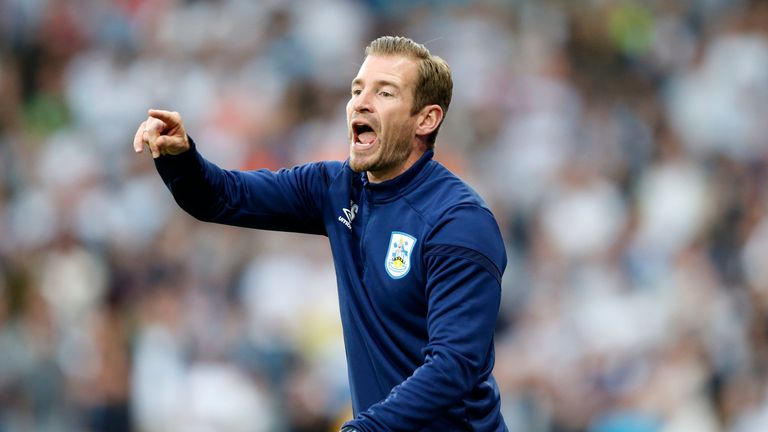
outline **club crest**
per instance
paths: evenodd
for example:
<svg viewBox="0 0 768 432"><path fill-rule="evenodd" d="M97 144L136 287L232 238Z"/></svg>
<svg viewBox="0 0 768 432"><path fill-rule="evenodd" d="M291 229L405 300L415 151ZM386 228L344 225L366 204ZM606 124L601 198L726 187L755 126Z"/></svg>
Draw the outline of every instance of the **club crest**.
<svg viewBox="0 0 768 432"><path fill-rule="evenodd" d="M401 232L393 231L391 235L385 262L385 268L389 276L394 279L398 279L403 277L410 271L410 259L416 240L413 236Z"/></svg>

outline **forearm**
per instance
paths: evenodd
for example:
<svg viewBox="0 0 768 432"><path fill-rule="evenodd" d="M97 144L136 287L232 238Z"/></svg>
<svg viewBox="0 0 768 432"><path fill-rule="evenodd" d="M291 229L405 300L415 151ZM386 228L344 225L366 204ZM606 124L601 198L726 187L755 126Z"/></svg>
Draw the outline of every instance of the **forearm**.
<svg viewBox="0 0 768 432"><path fill-rule="evenodd" d="M276 172L265 170L243 172L224 170L205 160L197 151L194 142L190 139L191 147L189 151L176 156L164 156L156 159L156 166L164 182L181 208L196 218L205 221L261 229L323 234L320 206L326 177L321 164L306 165Z"/></svg>
<svg viewBox="0 0 768 432"><path fill-rule="evenodd" d="M190 137L191 148L187 152L174 156L161 156L155 160L155 166L164 183L169 190L180 207L195 218L205 221L216 221L216 215L223 204L220 193L216 192L215 187L207 177L205 166L206 162L198 152L194 143Z"/></svg>
<svg viewBox="0 0 768 432"><path fill-rule="evenodd" d="M460 411L461 402L468 394L480 378L462 360L458 359L455 353L449 354L444 351L438 351L426 358L425 363L415 371L413 375L394 389L386 399L358 415L357 418L347 424L362 432L397 431L414 431L419 430L434 421L448 418L452 409L456 408ZM457 372L465 376L457 379Z"/></svg>

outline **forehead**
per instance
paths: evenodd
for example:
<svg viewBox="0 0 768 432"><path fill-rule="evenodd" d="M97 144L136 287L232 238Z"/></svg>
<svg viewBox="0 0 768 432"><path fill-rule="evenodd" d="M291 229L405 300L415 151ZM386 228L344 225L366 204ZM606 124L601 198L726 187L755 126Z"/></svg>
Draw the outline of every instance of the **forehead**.
<svg viewBox="0 0 768 432"><path fill-rule="evenodd" d="M365 59L353 81L354 82L379 81L386 81L404 87L409 85L415 82L417 74L417 63L413 58L397 55L370 55Z"/></svg>

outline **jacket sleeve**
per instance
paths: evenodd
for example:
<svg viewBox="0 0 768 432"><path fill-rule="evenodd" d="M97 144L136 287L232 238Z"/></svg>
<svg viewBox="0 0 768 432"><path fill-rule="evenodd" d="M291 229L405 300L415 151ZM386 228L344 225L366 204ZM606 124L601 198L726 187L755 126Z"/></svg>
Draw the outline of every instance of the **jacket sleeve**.
<svg viewBox="0 0 768 432"><path fill-rule="evenodd" d="M163 181L181 208L199 220L259 229L319 234L325 234L322 218L322 203L328 182L327 167L321 162L299 166L274 172L268 170L246 171L224 170L203 158L190 138L192 149L177 156L163 156L155 160L156 167Z"/></svg>
<svg viewBox="0 0 768 432"><path fill-rule="evenodd" d="M452 212L429 238L423 255L427 269L426 294L428 303L427 322L429 341L424 350L424 362L404 382L392 389L388 396L346 424L363 432L394 431L417 431L429 425L436 425L442 417L455 410L477 387L488 388L482 384L490 379L494 363L493 336L500 304L501 290L500 280L507 261L503 243L497 226L490 212L482 208L460 209Z"/></svg>

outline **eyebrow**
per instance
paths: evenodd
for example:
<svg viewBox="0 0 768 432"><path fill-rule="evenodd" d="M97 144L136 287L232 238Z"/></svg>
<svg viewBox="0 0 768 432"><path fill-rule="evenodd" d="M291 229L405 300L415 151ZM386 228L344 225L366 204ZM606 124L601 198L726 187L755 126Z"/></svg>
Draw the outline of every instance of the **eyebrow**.
<svg viewBox="0 0 768 432"><path fill-rule="evenodd" d="M396 88L398 89L402 88L396 82L388 80L381 79L373 81L375 82L372 83L379 86L391 86ZM362 85L363 80L359 78L357 78L352 81L351 86L360 85Z"/></svg>

